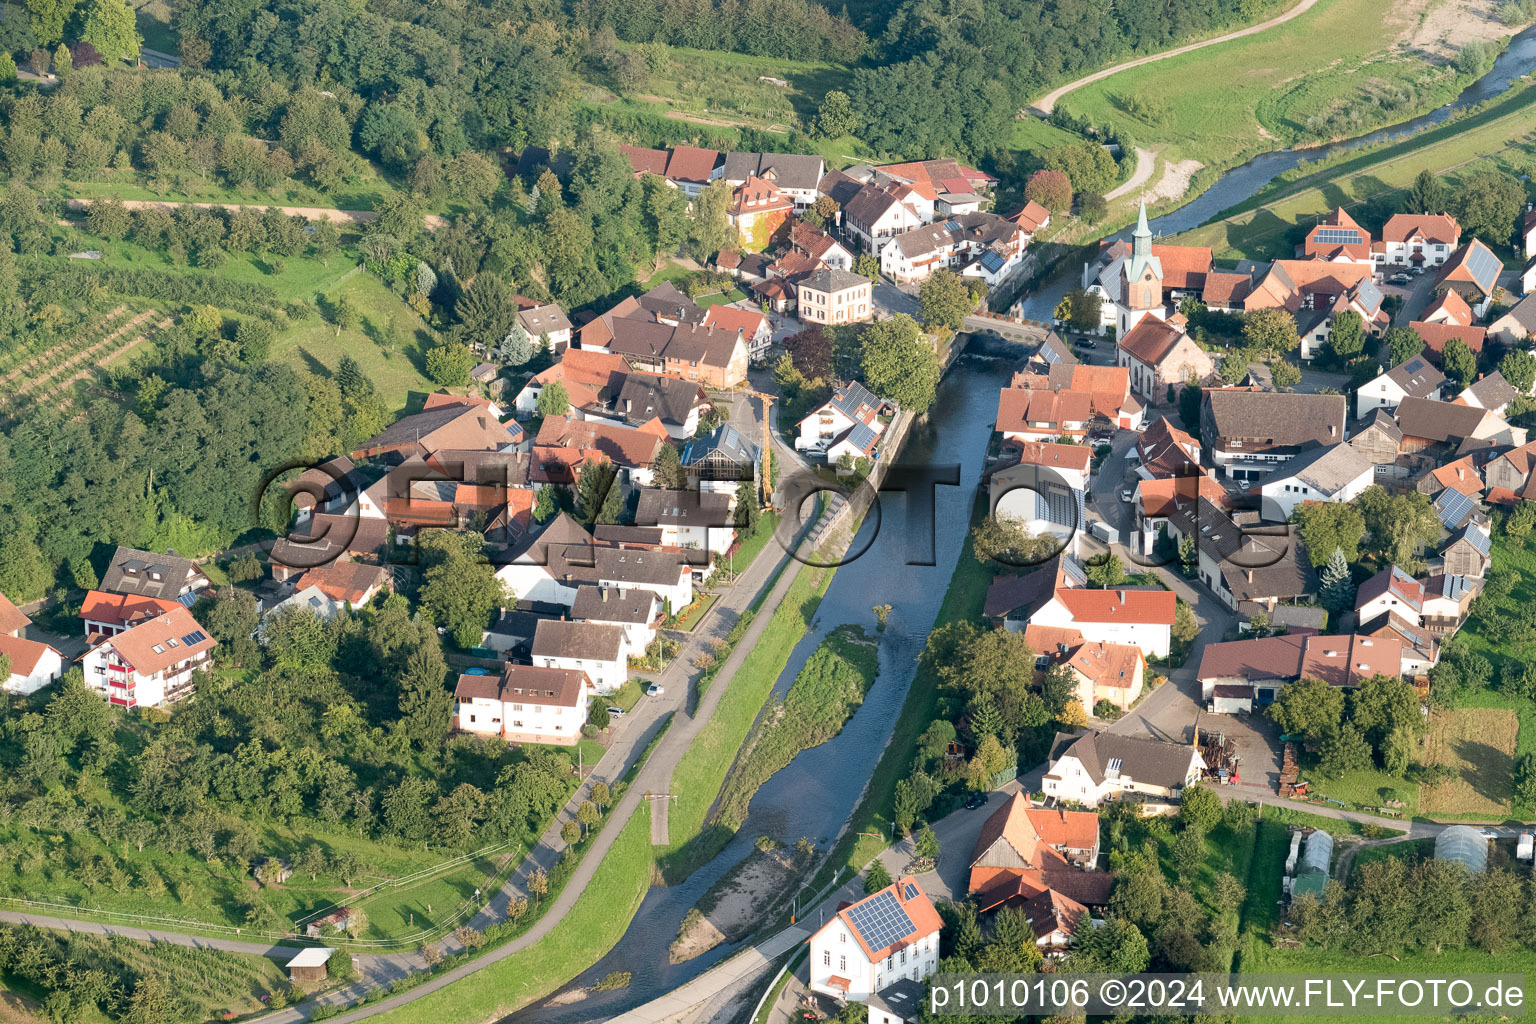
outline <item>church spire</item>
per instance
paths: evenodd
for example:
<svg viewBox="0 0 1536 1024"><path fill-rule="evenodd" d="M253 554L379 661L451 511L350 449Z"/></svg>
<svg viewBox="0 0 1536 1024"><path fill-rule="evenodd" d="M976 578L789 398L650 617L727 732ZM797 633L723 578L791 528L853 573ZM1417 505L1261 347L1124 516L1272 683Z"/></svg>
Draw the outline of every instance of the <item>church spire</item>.
<svg viewBox="0 0 1536 1024"><path fill-rule="evenodd" d="M1148 223L1144 197L1140 204L1138 223L1133 235L1133 254L1142 257L1150 256L1152 235Z"/></svg>

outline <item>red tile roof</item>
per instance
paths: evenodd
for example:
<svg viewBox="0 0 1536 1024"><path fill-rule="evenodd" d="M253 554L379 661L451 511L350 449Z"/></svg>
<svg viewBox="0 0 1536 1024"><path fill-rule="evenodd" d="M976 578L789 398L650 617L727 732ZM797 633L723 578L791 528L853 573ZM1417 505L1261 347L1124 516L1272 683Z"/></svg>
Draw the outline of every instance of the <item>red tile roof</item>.
<svg viewBox="0 0 1536 1024"><path fill-rule="evenodd" d="M1186 336L1180 331L1152 314L1144 317L1118 341L1118 347L1147 366L1157 366L1178 344Z"/></svg>
<svg viewBox="0 0 1536 1024"><path fill-rule="evenodd" d="M760 311L741 309L733 306L717 305L708 308L702 326L720 328L737 331L751 338L765 322L765 317Z"/></svg>
<svg viewBox="0 0 1536 1024"><path fill-rule="evenodd" d="M32 620L18 609L4 594L0 592L0 634L9 634L17 632L30 624Z"/></svg>
<svg viewBox="0 0 1536 1024"><path fill-rule="evenodd" d="M11 674L25 677L31 675L44 655L51 650L58 654L57 650L46 644L5 634L0 634L0 655L9 656L11 663ZM0 678L0 683L6 681Z"/></svg>
<svg viewBox="0 0 1536 1024"><path fill-rule="evenodd" d="M140 675L150 675L188 660L197 654L212 649L216 644L185 608L178 605L176 609L135 626L105 641ZM203 639L190 644L183 642L182 638L195 633L203 633Z"/></svg>
<svg viewBox="0 0 1536 1024"><path fill-rule="evenodd" d="M319 588L322 593L333 600L354 604L364 601L368 596L369 592L383 583L386 572L383 567L354 561L334 563L307 571L298 580L295 589L301 591L311 586Z"/></svg>
<svg viewBox="0 0 1536 1024"><path fill-rule="evenodd" d="M667 162L665 177L671 180L702 184L707 183L714 168L719 161L720 155L717 151L688 146L678 146L673 149Z"/></svg>
<svg viewBox="0 0 1536 1024"><path fill-rule="evenodd" d="M900 878L887 887L839 910L837 916L860 945L867 960L872 963L882 960L889 954L912 945L927 936L937 934L942 927L942 921L928 897L914 877L908 875ZM865 937L855 925L850 910L890 893L906 913L912 924L911 931L878 948L871 947ZM906 894L909 887L915 894L909 899Z"/></svg>
<svg viewBox="0 0 1536 1024"><path fill-rule="evenodd" d="M1177 598L1173 592L1160 590L1093 590L1077 588L1065 588L1057 591L1055 597L1072 615L1075 621L1087 622L1173 625Z"/></svg>
<svg viewBox="0 0 1536 1024"><path fill-rule="evenodd" d="M1202 246L1186 246L1153 244L1151 248L1153 256L1159 260L1163 268L1163 288L1201 290L1212 265L1212 248Z"/></svg>
<svg viewBox="0 0 1536 1024"><path fill-rule="evenodd" d="M1020 454L1018 464L1058 466L1085 473L1091 464L1092 452L1085 445L1067 445L1043 441L1015 443Z"/></svg>
<svg viewBox="0 0 1536 1024"><path fill-rule="evenodd" d="M1093 418L1092 396L1088 393L1069 390L1053 391L1006 388L1000 391L996 428L1003 433L1054 430L1057 425L1067 423L1086 423ZM1035 423L1049 424L1043 427L1031 426Z"/></svg>
<svg viewBox="0 0 1536 1024"><path fill-rule="evenodd" d="M1423 315L1426 322L1438 312L1444 312L1451 322L1465 326L1470 325L1473 318L1472 311L1460 293L1451 288Z"/></svg>
<svg viewBox="0 0 1536 1024"><path fill-rule="evenodd" d="M1381 237L1382 242L1405 242L1418 235L1430 242L1436 242L1454 246L1458 244L1461 230L1455 218L1448 214L1421 214L1415 215L1400 213L1392 216L1382 228Z"/></svg>
<svg viewBox="0 0 1536 1024"><path fill-rule="evenodd" d="M1232 272L1211 272L1206 275L1201 299L1208 305L1218 305L1227 306L1239 304L1246 298L1252 285L1251 275Z"/></svg>
<svg viewBox="0 0 1536 1024"><path fill-rule="evenodd" d="M645 148L625 145L619 147L621 153L628 157L637 176L647 172L665 176L668 155L665 150Z"/></svg>
<svg viewBox="0 0 1536 1024"><path fill-rule="evenodd" d="M126 625L148 620L180 607L179 602L135 595L128 595L91 590L85 597L78 617L89 620Z"/></svg>
<svg viewBox="0 0 1536 1024"><path fill-rule="evenodd" d="M1443 354L1445 344L1454 337L1464 341L1475 355L1481 353L1486 337L1486 331L1483 327L1463 326L1441 322L1429 323L1421 321L1412 321L1409 325L1424 341L1427 347L1437 355Z"/></svg>

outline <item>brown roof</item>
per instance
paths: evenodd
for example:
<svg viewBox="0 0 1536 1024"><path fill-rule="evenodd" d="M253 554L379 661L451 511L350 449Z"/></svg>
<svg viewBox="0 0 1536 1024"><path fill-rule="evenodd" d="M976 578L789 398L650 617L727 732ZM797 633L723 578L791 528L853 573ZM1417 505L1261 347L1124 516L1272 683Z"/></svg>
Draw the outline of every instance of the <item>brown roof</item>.
<svg viewBox="0 0 1536 1024"><path fill-rule="evenodd" d="M1453 322L1464 325L1470 324L1473 318L1471 310L1463 297L1453 289L1449 289L1424 314L1425 319L1429 320L1436 312L1444 311Z"/></svg>
<svg viewBox="0 0 1536 1024"><path fill-rule="evenodd" d="M615 625L549 620L541 620L536 627L531 653L534 658L550 657L600 661L618 661L622 656L624 637L623 627Z"/></svg>
<svg viewBox="0 0 1536 1024"><path fill-rule="evenodd" d="M579 586L570 612L573 620L589 622L649 624L655 615L657 597L653 591L637 588L602 587L589 585Z"/></svg>
<svg viewBox="0 0 1536 1024"><path fill-rule="evenodd" d="M562 669L516 664L508 664L500 677L489 675L460 675L454 694L460 700L478 699L499 700L510 703L565 707L578 707L583 696L587 679L586 674L578 670Z"/></svg>
<svg viewBox="0 0 1536 1024"><path fill-rule="evenodd" d="M1085 445L1065 445L1052 442L1035 441L1031 442L1014 442L1019 455L1016 464L1054 466L1060 466L1083 472L1088 470L1092 457L1092 452Z"/></svg>
<svg viewBox="0 0 1536 1024"><path fill-rule="evenodd" d="M0 635L14 633L30 625L32 620L18 609L4 594L0 592Z"/></svg>
<svg viewBox="0 0 1536 1024"><path fill-rule="evenodd" d="M562 417L549 416L542 422L535 444L535 461L549 456L553 450L566 449L605 458L623 466L634 467L647 467L652 464L665 440L665 428L652 429L647 425L636 429L590 420L579 420L570 416Z"/></svg>
<svg viewBox="0 0 1536 1024"><path fill-rule="evenodd" d="M1386 242L1405 242L1416 236L1422 236L1426 241L1455 246L1458 242L1461 228L1455 218L1448 214L1414 214L1398 213L1388 219L1381 231L1381 241Z"/></svg>
<svg viewBox="0 0 1536 1024"><path fill-rule="evenodd" d="M47 652L52 651L56 654L60 653L48 644L0 633L0 654L10 657L12 675L29 676L35 671L38 663ZM0 678L0 683L6 682Z"/></svg>
<svg viewBox="0 0 1536 1024"><path fill-rule="evenodd" d="M1155 316L1149 315L1142 318L1118 343L1118 347L1147 366L1157 366L1185 336L1181 331Z"/></svg>
<svg viewBox="0 0 1536 1024"><path fill-rule="evenodd" d="M333 600L354 604L365 600L369 592L386 581L386 570L381 566L349 561L333 563L307 571L297 581L296 590L301 591L313 586Z"/></svg>
<svg viewBox="0 0 1536 1024"><path fill-rule="evenodd" d="M1203 400L1217 438L1265 438L1271 446L1285 447L1313 442L1326 445L1340 442L1344 439L1347 401L1343 395L1320 395L1259 391L1243 389L1205 389Z"/></svg>
<svg viewBox="0 0 1536 1024"><path fill-rule="evenodd" d="M1230 272L1213 272L1206 275L1201 299L1208 305L1240 305L1247 296L1252 285L1252 279L1249 274Z"/></svg>
<svg viewBox="0 0 1536 1024"><path fill-rule="evenodd" d="M1212 263L1212 248L1203 246L1185 246L1152 244L1152 255L1160 261L1163 272L1163 288L1202 290Z"/></svg>
<svg viewBox="0 0 1536 1024"><path fill-rule="evenodd" d="M358 457L374 453L415 449L428 453L443 449L492 450L515 443L521 435L521 428L513 424L510 428L499 422L486 405L454 402L432 402L430 395L428 407L420 413L403 417L373 437L362 442L352 455Z"/></svg>
<svg viewBox="0 0 1536 1024"><path fill-rule="evenodd" d="M579 408L604 402L618 392L629 366L620 354L586 349L567 348L563 353L560 360L533 377L528 384L542 387L553 381L560 381L565 388L572 405Z"/></svg>
<svg viewBox="0 0 1536 1024"><path fill-rule="evenodd" d="M1068 390L1056 391L1005 388L1000 391L996 429L1001 432L1020 432L1057 429L1055 425L1066 423L1085 423L1093 419L1094 413L1091 393ZM1030 426L1035 423L1049 424L1044 427Z"/></svg>
<svg viewBox="0 0 1536 1024"><path fill-rule="evenodd" d="M1429 323L1421 321L1412 321L1409 325L1424 341L1429 350L1437 356L1443 355L1444 345L1453 338L1461 339L1475 355L1481 353L1486 337L1486 328L1471 326L1464 326L1442 322Z"/></svg>
<svg viewBox="0 0 1536 1024"><path fill-rule="evenodd" d="M104 641L109 645L140 675L150 675L186 661L195 655L213 648L215 643L184 607L179 607L160 616L133 627ZM186 637L200 635L201 639L188 641Z"/></svg>
<svg viewBox="0 0 1536 1024"><path fill-rule="evenodd" d="M628 157L636 174L650 173L665 176L668 154L663 150L623 145L619 147L621 153Z"/></svg>
<svg viewBox="0 0 1536 1024"><path fill-rule="evenodd" d="M672 180L703 184L707 183L714 168L719 161L721 155L716 151L683 145L674 147L667 162L665 177Z"/></svg>
<svg viewBox="0 0 1536 1024"><path fill-rule="evenodd" d="M1349 635L1292 635L1207 644L1197 674L1197 679L1238 678L1247 680L1316 678L1335 686L1352 686L1376 674L1398 676L1401 670L1401 641L1389 638Z"/></svg>

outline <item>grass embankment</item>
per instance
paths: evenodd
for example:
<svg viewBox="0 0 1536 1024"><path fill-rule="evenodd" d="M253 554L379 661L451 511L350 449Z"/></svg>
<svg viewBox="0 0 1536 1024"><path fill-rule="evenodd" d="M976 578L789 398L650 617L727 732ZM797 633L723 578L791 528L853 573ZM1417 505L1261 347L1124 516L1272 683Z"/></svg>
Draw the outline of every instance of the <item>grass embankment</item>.
<svg viewBox="0 0 1536 1024"><path fill-rule="evenodd" d="M1491 164L1523 174L1532 132L1536 130L1536 84L1522 83L1485 107L1401 141L1381 144L1298 167L1252 198L1224 212L1222 219L1176 236L1179 244L1211 246L1217 259L1291 257L1294 246L1318 216L1342 205L1359 217L1373 203L1392 203L1422 170L1445 176L1450 184L1474 165Z"/></svg>
<svg viewBox="0 0 1536 1024"><path fill-rule="evenodd" d="M416 1001L371 1018L378 1024L415 1024L426 1019L438 1024L476 1024L501 1017L550 993L600 959L621 937L639 906L650 881L651 862L649 813L641 805L622 831L569 913L543 939L490 965L463 983L451 984Z"/></svg>
<svg viewBox="0 0 1536 1024"><path fill-rule="evenodd" d="M1429 61L1402 46L1435 45L1438 39L1409 43L1422 16L1445 0L1418 0L1388 9L1351 0L1320 0L1314 8L1287 23L1250 36L1128 70L1076 90L1062 100L1063 107L1094 122L1127 125L1139 145L1160 150L1160 165L1191 159L1204 166L1206 174L1242 163L1256 154L1300 143L1356 136L1377 127L1402 121L1451 101L1475 75L1458 72L1452 64ZM1147 186L1154 191L1162 178L1161 166Z"/></svg>
<svg viewBox="0 0 1536 1024"><path fill-rule="evenodd" d="M804 749L815 747L837 735L863 701L878 673L877 642L854 624L833 629L807 661L783 699L766 710L725 781L712 821L735 831L746 817L749 802L759 787Z"/></svg>
<svg viewBox="0 0 1536 1024"><path fill-rule="evenodd" d="M705 819L724 783L727 772L799 639L805 635L836 570L794 565L799 570L770 621L732 679L709 721L703 726L673 772L672 791L678 795L668 813L670 847L658 858L668 879L684 877L728 843L734 831L718 823L705 827Z"/></svg>

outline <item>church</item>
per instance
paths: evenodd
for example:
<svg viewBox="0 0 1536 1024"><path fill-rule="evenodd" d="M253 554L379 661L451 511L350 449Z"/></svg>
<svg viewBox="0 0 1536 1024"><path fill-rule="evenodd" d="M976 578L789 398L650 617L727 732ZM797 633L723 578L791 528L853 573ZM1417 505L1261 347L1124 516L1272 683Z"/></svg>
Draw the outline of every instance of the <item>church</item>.
<svg viewBox="0 0 1536 1024"><path fill-rule="evenodd" d="M1102 326L1115 328L1116 338L1122 338L1148 313L1165 320L1183 295L1201 295L1212 266L1212 253L1209 247L1154 245L1143 200L1131 244L1119 239L1106 243L1095 260L1085 263L1082 280L1083 290L1099 295L1102 301Z"/></svg>

